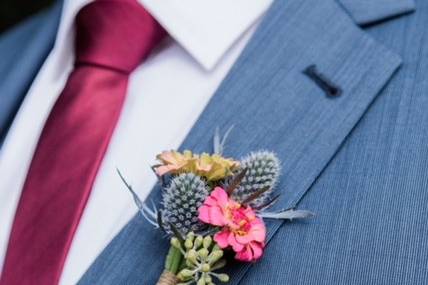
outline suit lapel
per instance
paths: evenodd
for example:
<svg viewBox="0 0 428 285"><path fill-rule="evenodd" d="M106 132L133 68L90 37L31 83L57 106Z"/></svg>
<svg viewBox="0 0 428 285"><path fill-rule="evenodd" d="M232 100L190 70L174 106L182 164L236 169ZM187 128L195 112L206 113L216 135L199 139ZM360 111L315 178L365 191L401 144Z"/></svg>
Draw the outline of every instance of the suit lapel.
<svg viewBox="0 0 428 285"><path fill-rule="evenodd" d="M273 5L256 33L216 93L182 145L181 149L190 149L196 152L210 151L212 135L216 126L225 129L231 125L235 125L226 149L226 155L238 158L253 150L266 149L275 151L282 161L283 167L281 181L276 190L282 194L274 209L295 207L325 167L381 89L399 66L401 59L374 41L357 27L333 0L319 1L286 1L278 0ZM82 278L79 284L154 284L162 269L169 242L140 217L136 216L108 246ZM331 98L312 80L302 73L305 68L315 64L321 73L344 91L340 97ZM251 264L232 263L228 269L231 276L231 284L237 284ZM283 223L278 221L268 221L268 241ZM160 198L160 189L156 187L148 198L158 202Z"/></svg>
<svg viewBox="0 0 428 285"><path fill-rule="evenodd" d="M2 57L0 65L0 146L15 115L28 89L34 78L53 46L61 12L62 1L58 1L53 7L30 19L7 33L0 38L0 53Z"/></svg>
<svg viewBox="0 0 428 285"><path fill-rule="evenodd" d="M411 12L415 10L415 0L402 0L390 1L386 2L377 0L368 2L364 1L346 0L340 0L337 2L340 2L355 21L359 24L365 25L377 22Z"/></svg>

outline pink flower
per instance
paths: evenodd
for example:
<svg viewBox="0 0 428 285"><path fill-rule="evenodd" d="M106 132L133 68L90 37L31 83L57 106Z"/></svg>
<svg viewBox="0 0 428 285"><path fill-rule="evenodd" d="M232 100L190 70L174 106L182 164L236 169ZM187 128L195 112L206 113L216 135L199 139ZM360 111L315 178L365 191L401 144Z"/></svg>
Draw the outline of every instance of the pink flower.
<svg viewBox="0 0 428 285"><path fill-rule="evenodd" d="M249 207L245 207L229 198L225 190L220 187L216 187L209 197L207 197L203 204L199 209L199 219L203 222L216 226L222 227L221 231L214 235L214 239L221 248L225 248L231 246L236 253L236 259L243 261L253 261L258 259L262 256L266 235L266 229L262 220L256 216L255 212Z"/></svg>

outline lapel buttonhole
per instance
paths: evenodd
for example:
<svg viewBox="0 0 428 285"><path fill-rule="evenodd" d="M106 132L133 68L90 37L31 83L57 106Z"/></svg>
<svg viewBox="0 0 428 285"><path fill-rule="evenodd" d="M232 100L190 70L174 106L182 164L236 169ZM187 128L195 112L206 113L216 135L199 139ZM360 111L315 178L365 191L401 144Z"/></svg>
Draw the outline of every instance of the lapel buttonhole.
<svg viewBox="0 0 428 285"><path fill-rule="evenodd" d="M328 97L338 97L342 94L342 90L339 86L335 84L328 78L323 73L319 72L316 65L312 64L305 68L303 72L306 75L313 81L325 92Z"/></svg>

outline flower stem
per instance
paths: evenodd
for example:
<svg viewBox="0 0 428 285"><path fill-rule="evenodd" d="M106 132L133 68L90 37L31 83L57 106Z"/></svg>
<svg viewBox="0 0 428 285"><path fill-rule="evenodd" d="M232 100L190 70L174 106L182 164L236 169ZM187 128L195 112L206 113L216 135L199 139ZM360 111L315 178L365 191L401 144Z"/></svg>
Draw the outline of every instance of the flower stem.
<svg viewBox="0 0 428 285"><path fill-rule="evenodd" d="M156 285L176 285L178 282L177 278L174 274L170 272L165 270L160 277Z"/></svg>
<svg viewBox="0 0 428 285"><path fill-rule="evenodd" d="M174 253L174 247L171 246L168 252L165 262L165 270L170 271L172 261Z"/></svg>
<svg viewBox="0 0 428 285"><path fill-rule="evenodd" d="M165 269L158 281L157 285L174 285L178 283L178 280L176 276L180 268L183 257L182 254L179 249L171 245L168 252L165 263Z"/></svg>
<svg viewBox="0 0 428 285"><path fill-rule="evenodd" d="M170 266L169 271L174 274L177 274L181 264L182 256L180 250L174 247L173 248L171 262Z"/></svg>

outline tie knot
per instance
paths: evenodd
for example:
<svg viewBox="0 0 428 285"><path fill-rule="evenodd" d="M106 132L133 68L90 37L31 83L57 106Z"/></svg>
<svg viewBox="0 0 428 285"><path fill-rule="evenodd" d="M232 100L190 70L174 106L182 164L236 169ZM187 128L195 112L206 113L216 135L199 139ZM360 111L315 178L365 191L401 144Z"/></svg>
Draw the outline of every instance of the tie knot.
<svg viewBox="0 0 428 285"><path fill-rule="evenodd" d="M76 64L90 64L118 70L127 73L132 72L147 56L163 36L166 33L153 17L135 0L97 0L82 8L77 15L76 20Z"/></svg>

